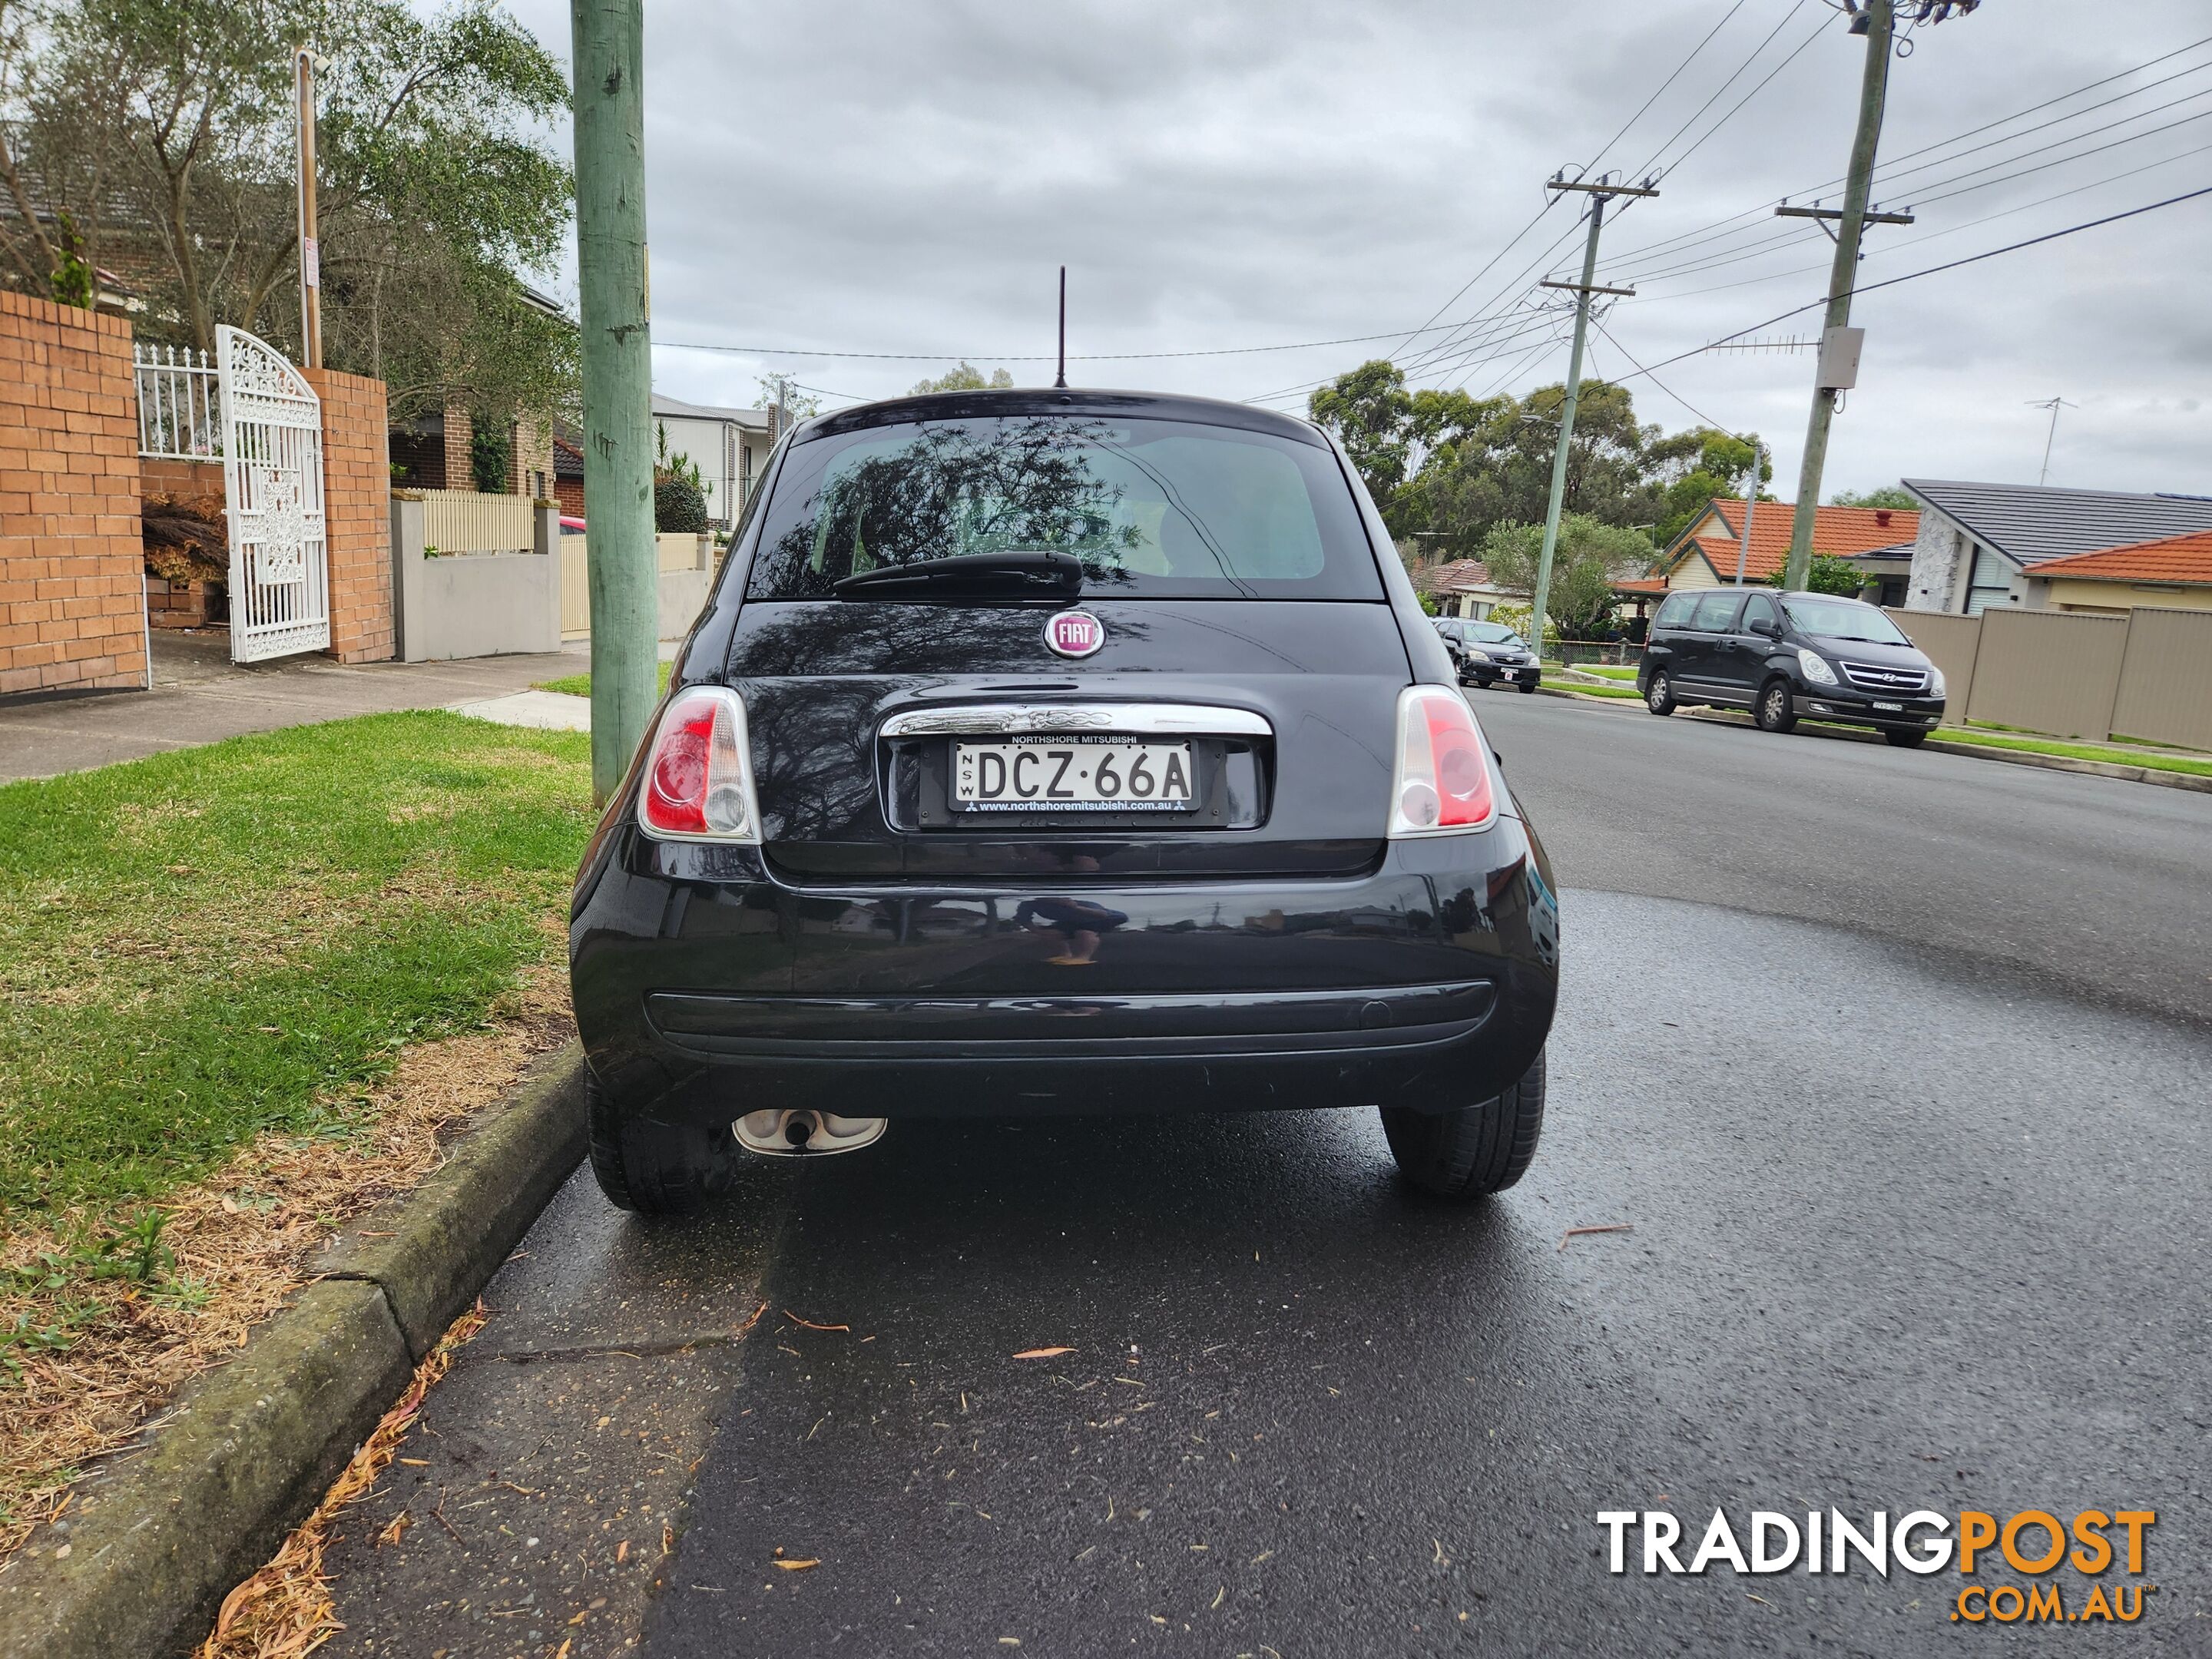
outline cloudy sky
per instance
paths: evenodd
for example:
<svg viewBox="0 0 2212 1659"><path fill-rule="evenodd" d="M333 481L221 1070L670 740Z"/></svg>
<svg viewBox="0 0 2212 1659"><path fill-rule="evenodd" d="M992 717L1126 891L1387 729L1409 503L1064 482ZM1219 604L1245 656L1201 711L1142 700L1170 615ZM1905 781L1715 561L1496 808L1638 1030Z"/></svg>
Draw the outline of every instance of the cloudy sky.
<svg viewBox="0 0 2212 1659"><path fill-rule="evenodd" d="M751 404L761 373L781 369L835 403L896 393L959 357L1048 383L1057 265L1069 266L1071 378L1080 384L1183 390L1299 408L1308 386L1371 356L1394 356L1421 384L1520 392L1564 376L1567 325L1535 280L1571 276L1582 241L1572 201L1547 208L1542 181L1563 167L1660 173L1662 193L1607 222L1601 280L1638 289L1593 331L1594 371L1629 380L1644 419L1759 430L1774 446L1778 493L1793 493L1814 364L1809 352L1698 352L1738 330L1761 342L1818 333L1817 312L1766 322L1824 294L1830 246L1814 223L1772 217L1778 200L1838 202L1864 51L1826 0L1386 0L1357 8L1280 0L651 0L647 8L647 170L658 386L694 401ZM2119 223L1864 295L1853 319L1869 330L1862 380L1834 429L1825 489L1869 488L1908 475L2035 482L2052 397L2066 398L2049 470L2054 484L2212 493L2212 196ZM1893 72L1877 200L1919 221L1869 232L1868 284L2212 185L2212 17L2200 0L1990 0L1975 15L1917 30ZM509 0L519 16L566 57L566 0Z"/></svg>

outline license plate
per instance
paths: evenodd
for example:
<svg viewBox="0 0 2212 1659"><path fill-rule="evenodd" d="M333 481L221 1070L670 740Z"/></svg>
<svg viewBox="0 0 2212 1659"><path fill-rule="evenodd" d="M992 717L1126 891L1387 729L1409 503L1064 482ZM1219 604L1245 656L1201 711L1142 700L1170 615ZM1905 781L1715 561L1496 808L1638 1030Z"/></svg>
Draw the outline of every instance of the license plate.
<svg viewBox="0 0 2212 1659"><path fill-rule="evenodd" d="M1079 737L992 744L956 743L952 771L952 804L963 810L1012 811L1189 811L1194 805L1193 761L1188 743L1135 743Z"/></svg>
<svg viewBox="0 0 2212 1659"><path fill-rule="evenodd" d="M1902 702L1878 701L1872 702L1873 709L1882 712L1902 712L1903 707Z"/></svg>

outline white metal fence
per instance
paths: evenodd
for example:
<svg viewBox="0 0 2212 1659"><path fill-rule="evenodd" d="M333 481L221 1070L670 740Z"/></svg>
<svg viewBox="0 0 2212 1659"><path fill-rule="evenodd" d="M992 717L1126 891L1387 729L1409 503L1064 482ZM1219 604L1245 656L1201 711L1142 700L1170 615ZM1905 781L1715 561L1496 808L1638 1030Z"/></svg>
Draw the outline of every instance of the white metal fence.
<svg viewBox="0 0 2212 1659"><path fill-rule="evenodd" d="M140 432L139 453L143 456L193 460L218 460L223 456L218 369L206 354L140 343L133 347Z"/></svg>

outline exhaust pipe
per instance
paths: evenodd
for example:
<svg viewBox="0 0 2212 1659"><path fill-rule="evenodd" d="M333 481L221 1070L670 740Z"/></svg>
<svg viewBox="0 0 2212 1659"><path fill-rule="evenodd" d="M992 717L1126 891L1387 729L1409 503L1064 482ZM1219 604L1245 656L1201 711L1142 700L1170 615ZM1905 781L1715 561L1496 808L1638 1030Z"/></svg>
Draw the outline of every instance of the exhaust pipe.
<svg viewBox="0 0 2212 1659"><path fill-rule="evenodd" d="M746 1114L733 1123L734 1137L745 1150L765 1156L799 1156L855 1151L878 1141L889 1127L886 1117L849 1117L808 1109L766 1109Z"/></svg>

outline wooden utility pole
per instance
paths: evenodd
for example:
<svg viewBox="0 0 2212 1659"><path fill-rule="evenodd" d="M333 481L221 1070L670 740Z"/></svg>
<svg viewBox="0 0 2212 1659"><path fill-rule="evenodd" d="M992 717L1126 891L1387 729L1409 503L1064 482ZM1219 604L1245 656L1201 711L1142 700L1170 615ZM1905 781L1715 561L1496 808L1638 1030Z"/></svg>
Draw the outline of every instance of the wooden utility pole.
<svg viewBox="0 0 2212 1659"><path fill-rule="evenodd" d="M1853 15L1852 32L1864 32L1867 42L1858 121L1850 156L1844 200L1835 234L1836 245L1825 318L1824 339L1804 450L1784 586L1802 589L1809 579L1813 538L1829 434L1839 387L1829 343L1838 338L1835 331L1849 328L1861 245L1885 103L1887 71L1893 49L1893 0L1867 0ZM1850 352L1855 380L1856 350Z"/></svg>
<svg viewBox="0 0 2212 1659"><path fill-rule="evenodd" d="M1607 179L1568 181L1555 176L1546 186L1553 191L1585 192L1590 196L1589 225L1580 279L1576 284L1545 280L1540 286L1577 293L1576 320L1532 608L1532 642L1540 662L1549 589L1560 521L1571 443L1577 414L1591 295L1632 295L1632 289L1595 286L1594 280L1599 239L1607 203L1614 197L1655 197L1659 193L1648 179L1643 186L1610 183Z"/></svg>
<svg viewBox="0 0 2212 1659"><path fill-rule="evenodd" d="M642 133L642 0L572 0L574 141L591 648L592 776L595 801L603 802L620 786L657 700L658 578L653 510L654 438L652 417Z"/></svg>
<svg viewBox="0 0 2212 1659"><path fill-rule="evenodd" d="M298 228L303 366L319 368L323 364L319 303L319 252L317 206L316 130L314 82L316 55L312 46L304 43L295 50Z"/></svg>
<svg viewBox="0 0 2212 1659"><path fill-rule="evenodd" d="M1752 441L1753 451L1749 482L1745 500L1743 521L1735 585L1740 587L1746 583L1748 554L1751 544L1753 518L1759 485L1763 445L1755 438Z"/></svg>

